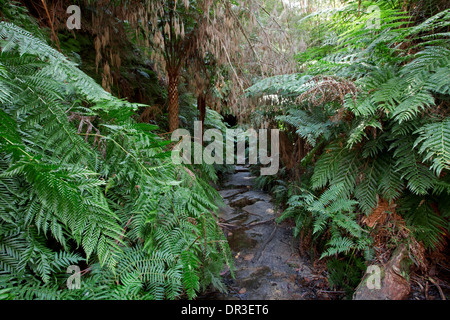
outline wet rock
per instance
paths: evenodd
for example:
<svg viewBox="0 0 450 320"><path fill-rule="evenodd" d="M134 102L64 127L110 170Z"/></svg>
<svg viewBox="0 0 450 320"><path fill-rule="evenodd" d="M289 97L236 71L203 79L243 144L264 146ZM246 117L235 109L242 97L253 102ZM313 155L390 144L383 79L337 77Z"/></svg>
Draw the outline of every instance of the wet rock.
<svg viewBox="0 0 450 320"><path fill-rule="evenodd" d="M243 225L244 225L245 222L249 220L248 219L249 214L240 210L235 210L234 213L234 215L230 216L230 218L226 221L235 225L237 226L235 227L239 227Z"/></svg>
<svg viewBox="0 0 450 320"><path fill-rule="evenodd" d="M239 195L229 200L229 204L234 207L242 207L253 204L258 200L254 199L250 199L246 197L243 195Z"/></svg>
<svg viewBox="0 0 450 320"><path fill-rule="evenodd" d="M250 214L261 216L268 215L274 215L275 211L274 212L274 207L272 203L264 201L259 201L251 205L243 207L242 209Z"/></svg>
<svg viewBox="0 0 450 320"><path fill-rule="evenodd" d="M261 266L259 267L258 267L251 273L249 277L242 280L242 285L247 288L250 289L255 289L259 287L263 283L261 282L266 281L267 276L270 276L271 270L268 266Z"/></svg>
<svg viewBox="0 0 450 320"><path fill-rule="evenodd" d="M241 230L237 230L232 233L232 235L228 237L228 242L231 249L235 251L239 251L254 248L257 244L257 240L250 237L245 231Z"/></svg>
<svg viewBox="0 0 450 320"><path fill-rule="evenodd" d="M242 196L252 200L259 201L266 201L268 202L272 200L272 198L269 194L259 191L250 190L242 194Z"/></svg>
<svg viewBox="0 0 450 320"><path fill-rule="evenodd" d="M235 167L235 172L249 172L249 168L248 166L244 166L238 165L236 166Z"/></svg>
<svg viewBox="0 0 450 320"><path fill-rule="evenodd" d="M241 188L239 189L232 189L220 190L218 193L225 199L230 198L238 194L240 194L248 190L246 189Z"/></svg>
<svg viewBox="0 0 450 320"><path fill-rule="evenodd" d="M249 204L252 204L258 201L263 201L270 202L272 199L273 198L269 195L265 193L260 191L255 191L251 190L238 195L236 195L233 199L233 201L238 200L243 198L248 199L249 202L252 202Z"/></svg>
<svg viewBox="0 0 450 320"><path fill-rule="evenodd" d="M229 205L235 207L242 207L256 203L258 201L264 201L268 202L271 201L271 196L265 193L258 191L248 191L244 190L244 192L238 193L237 192L232 195L234 196L229 196L227 200ZM232 190L236 190L238 189L234 189ZM239 189L239 190L243 190L243 189Z"/></svg>
<svg viewBox="0 0 450 320"><path fill-rule="evenodd" d="M236 213L236 209L228 205L225 206L220 208L218 212L219 217L225 220L229 220L233 218L234 217Z"/></svg>
<svg viewBox="0 0 450 320"><path fill-rule="evenodd" d="M227 181L225 182L225 186L229 186L248 187L246 186L251 187L253 183L253 179L255 179L254 175L253 177L249 172L238 172L238 173L231 175Z"/></svg>

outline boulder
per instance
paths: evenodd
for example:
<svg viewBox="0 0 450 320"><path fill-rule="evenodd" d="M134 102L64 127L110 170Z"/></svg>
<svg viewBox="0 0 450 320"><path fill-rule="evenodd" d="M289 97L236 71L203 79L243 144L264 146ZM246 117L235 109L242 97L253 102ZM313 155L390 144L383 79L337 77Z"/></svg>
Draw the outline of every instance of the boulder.
<svg viewBox="0 0 450 320"><path fill-rule="evenodd" d="M408 258L408 251L405 245L403 243L395 250L387 264L383 266L374 266L368 268L368 273L364 276L362 281L357 288L353 296L353 300L402 300L406 299L410 292L410 285L403 275L409 271L404 262Z"/></svg>

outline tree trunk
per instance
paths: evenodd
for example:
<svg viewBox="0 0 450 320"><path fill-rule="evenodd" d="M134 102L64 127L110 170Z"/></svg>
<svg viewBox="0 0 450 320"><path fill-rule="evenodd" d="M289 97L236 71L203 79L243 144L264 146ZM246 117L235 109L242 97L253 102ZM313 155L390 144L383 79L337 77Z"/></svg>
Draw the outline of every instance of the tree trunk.
<svg viewBox="0 0 450 320"><path fill-rule="evenodd" d="M200 142L202 146L203 144L203 139L204 123L206 116L206 98L202 92L197 98L197 103L198 109L200 113L201 131L201 140Z"/></svg>
<svg viewBox="0 0 450 320"><path fill-rule="evenodd" d="M179 77L179 73L176 71L169 71L169 82L168 95L169 103L168 107L169 119L169 131L172 132L179 128L179 96L178 91Z"/></svg>

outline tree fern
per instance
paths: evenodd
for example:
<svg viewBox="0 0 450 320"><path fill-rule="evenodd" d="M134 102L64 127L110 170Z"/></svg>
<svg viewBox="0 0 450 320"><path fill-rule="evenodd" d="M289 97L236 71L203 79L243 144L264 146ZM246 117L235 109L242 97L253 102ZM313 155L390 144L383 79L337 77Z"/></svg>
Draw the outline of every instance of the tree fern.
<svg viewBox="0 0 450 320"><path fill-rule="evenodd" d="M0 201L3 205L0 211L0 288L6 288L12 297L30 299L175 299L185 294L192 299L206 282L201 280L203 274L208 274L208 280L223 288L219 275L224 263L232 264L230 250L213 214L217 207L218 192L186 168L170 163L170 154L163 149L171 142L164 141L154 133L155 126L136 123L129 117L138 105L117 99L105 91L64 56L22 29L10 23L0 22L0 105L1 134L0 143ZM83 261L89 265L82 277L82 289L68 290L65 283L67 279L66 267Z"/></svg>
<svg viewBox="0 0 450 320"><path fill-rule="evenodd" d="M331 128L335 125L327 119L326 115L321 115L319 109L315 113L309 114L305 111L296 109L290 109L286 115L276 117L276 120L279 120L291 125L297 129L296 134L305 139L313 148L316 144L318 139L323 136L325 139L329 139L331 132Z"/></svg>
<svg viewBox="0 0 450 320"><path fill-rule="evenodd" d="M381 199L394 203L405 218L415 237L432 249L440 248L448 222L448 212L444 198L448 198L449 142L448 100L449 54L447 27L450 23L450 10L445 10L419 23L414 22L417 16L410 17L393 3L351 1L348 6L309 15L299 22L304 22L315 19L322 14L327 15L320 27L321 34L314 45L298 55L302 73L296 76L292 75L278 76L274 79L266 79L253 85L248 91L252 94L277 94L278 102L284 106L283 115L274 118L295 128L296 134L312 147L321 137L320 147L313 149L313 173L305 195L292 195L280 220L291 218L296 222L295 235L308 228L316 235L326 235L327 243L321 257L358 252L369 252L370 238L358 221L360 215L370 215L378 206ZM324 93L313 79L321 79L332 75L342 87L348 80L356 86L355 94L349 94L338 100L320 99ZM375 3L381 11L380 29L365 28L365 24L371 17L364 13L367 6ZM307 104L312 98L316 104ZM294 100L300 95L303 100Z"/></svg>

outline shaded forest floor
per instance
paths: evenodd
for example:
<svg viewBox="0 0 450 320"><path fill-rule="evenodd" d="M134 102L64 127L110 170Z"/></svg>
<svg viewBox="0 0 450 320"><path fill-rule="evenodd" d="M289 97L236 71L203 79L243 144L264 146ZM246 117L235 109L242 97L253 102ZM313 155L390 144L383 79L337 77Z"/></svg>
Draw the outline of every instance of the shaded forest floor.
<svg viewBox="0 0 450 320"><path fill-rule="evenodd" d="M219 213L221 225L224 230L234 257L235 273L234 280L228 270L225 275L225 281L229 290L228 294L222 294L218 292L208 292L199 299L236 300L317 300L338 299L346 295L341 291L333 291L329 289L324 269L312 265L308 258L300 255L299 246L299 240L292 235L293 222L287 221L279 224L274 221L279 215L270 195L253 187L253 177L246 166L237 166L234 174L229 175L224 181L219 192L222 196L226 205Z"/></svg>
<svg viewBox="0 0 450 320"><path fill-rule="evenodd" d="M272 201L272 197L268 193L256 189L253 184L254 177L246 166L236 166L235 172L227 176L222 183L219 192L223 198L226 206L220 210L219 215L221 226L224 230L234 257L234 279L228 269L224 273L224 278L229 292L225 294L213 290L209 290L199 297L200 300L338 300L352 298L348 291L331 288L328 279L328 274L325 263L319 260L313 261L308 257L300 253L300 242L298 238L293 237L292 229L295 224L291 221L286 221L278 224L274 221L280 214ZM416 275L411 276L411 292L408 299L413 300L441 300L442 296L450 294L449 285L450 271L440 268L437 275L438 281L435 285L423 277Z"/></svg>

